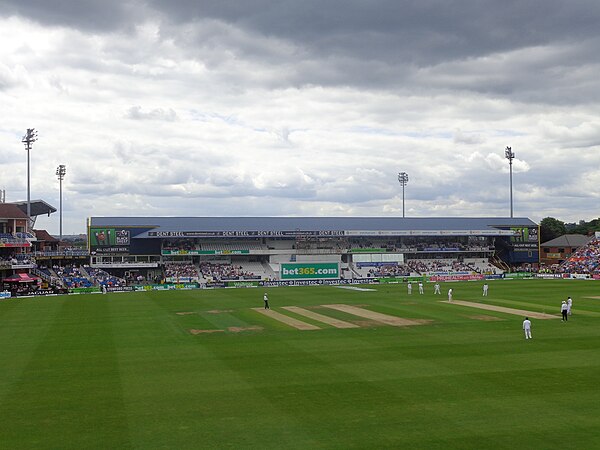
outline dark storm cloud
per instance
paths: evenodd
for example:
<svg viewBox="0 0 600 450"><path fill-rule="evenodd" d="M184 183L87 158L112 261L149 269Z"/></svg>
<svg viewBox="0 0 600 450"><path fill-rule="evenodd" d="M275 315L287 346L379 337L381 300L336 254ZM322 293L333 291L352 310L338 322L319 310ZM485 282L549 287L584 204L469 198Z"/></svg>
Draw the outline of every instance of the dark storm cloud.
<svg viewBox="0 0 600 450"><path fill-rule="evenodd" d="M207 28L201 21L212 20L245 32L245 36L232 38L229 29L219 30L219 41L237 56L271 66L280 75L266 84L271 87L316 85L327 86L355 86L378 89L390 89L402 94L466 92L518 99L526 103L574 104L600 101L600 92L592 81L599 64L597 25L600 21L600 4L592 1L567 2L542 0L501 2L472 0L458 2L436 1L404 2L381 0L372 2L339 0L274 1L262 0L208 2L187 0L174 0L168 3L150 0L150 4L163 15L165 37L173 33L177 42L184 40L189 48L201 48L212 41L201 30ZM195 24L194 31L183 38L175 31L180 24ZM284 47L258 43L262 38L280 42Z"/></svg>
<svg viewBox="0 0 600 450"><path fill-rule="evenodd" d="M599 94L594 84L588 81L599 65L597 25L600 21L600 3L591 0L566 2L557 0L497 1L468 0L451 2L440 0L405 1L389 0L362 1L356 0L235 0L207 1L203 0L91 1L0 0L0 10L4 15L16 14L38 22L66 26L84 31L128 31L150 19L159 22L161 39L172 40L208 67L218 66L229 60L247 60L267 68L278 75L258 80L252 79L253 70L245 71L246 80L272 88L312 85L333 86L341 85L394 90L401 93L470 91L480 94L507 97L519 96L525 102L564 104L597 101ZM230 74L233 85L241 75L234 70Z"/></svg>
<svg viewBox="0 0 600 450"><path fill-rule="evenodd" d="M579 1L569 2L540 0L503 2L472 0L456 2L441 0L406 1L382 0L369 2L354 0L307 0L300 2L293 0L200 1L194 0L173 0L169 2L150 0L150 4L172 20L180 22L210 18L233 24L261 35L278 37L312 49L316 53L346 55L365 59L385 60L401 63L432 64L453 59L475 57L491 53L567 40L578 41L590 36L596 36L598 20L600 16L600 4L592 1Z"/></svg>
<svg viewBox="0 0 600 450"><path fill-rule="evenodd" d="M600 17L600 3L591 0L566 2L558 0L494 1L469 0L449 2L445 0L400 1L394 0L378 0L367 2L360 0L305 0L301 2L294 0L169 0L128 1L114 0L73 0L55 1L33 0L0 0L2 15L17 14L36 21L84 29L98 30L123 28L143 21L154 13L158 13L163 21L179 24L215 19L263 36L274 37L291 42L316 54L345 56L367 60L378 60L404 64L429 65L456 59L469 58L526 47L546 45L555 42L577 42L597 35L597 27Z"/></svg>
<svg viewBox="0 0 600 450"><path fill-rule="evenodd" d="M133 1L120 0L0 0L0 15L4 17L14 15L20 16L44 24L62 26L89 31L98 32L129 27L130 23L135 23L136 13L138 18L141 17L140 10L136 8Z"/></svg>

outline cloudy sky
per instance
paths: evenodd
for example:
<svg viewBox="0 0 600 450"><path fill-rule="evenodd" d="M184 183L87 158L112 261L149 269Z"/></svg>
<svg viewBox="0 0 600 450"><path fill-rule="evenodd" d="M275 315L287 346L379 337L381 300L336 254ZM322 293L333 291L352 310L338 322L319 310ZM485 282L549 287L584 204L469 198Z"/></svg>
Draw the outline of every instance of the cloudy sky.
<svg viewBox="0 0 600 450"><path fill-rule="evenodd" d="M35 128L40 136L31 153L31 196L59 207L59 185L55 172L59 163L68 166L63 188L63 234L84 232L88 216L402 216L402 192L397 173L407 171L406 216L509 216L509 162L503 157L507 145L513 149L514 215L539 220L550 215L568 222L599 217L600 193L600 5L597 1L387 0L166 0L0 0L0 189L6 190L6 201L26 200L27 157L21 140L27 128ZM58 234L59 213L38 219L37 227Z"/></svg>

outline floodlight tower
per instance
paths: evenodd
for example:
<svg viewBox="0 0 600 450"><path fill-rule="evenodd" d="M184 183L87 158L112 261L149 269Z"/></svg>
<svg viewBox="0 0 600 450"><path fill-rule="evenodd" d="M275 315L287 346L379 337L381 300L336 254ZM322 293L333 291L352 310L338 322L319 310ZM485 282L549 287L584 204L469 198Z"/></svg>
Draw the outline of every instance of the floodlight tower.
<svg viewBox="0 0 600 450"><path fill-rule="evenodd" d="M505 158L509 160L510 183L510 217L513 218L513 192L512 169L512 162L515 156L515 155L511 148L507 146L505 150Z"/></svg>
<svg viewBox="0 0 600 450"><path fill-rule="evenodd" d="M60 206L59 223L60 242L62 242L63 233L62 232L62 214L63 210L62 203L62 182L66 173L66 166L61 164L57 167L56 172L59 182L59 202Z"/></svg>
<svg viewBox="0 0 600 450"><path fill-rule="evenodd" d="M28 226L30 226L31 218L31 209L30 186L30 151L34 142L37 141L37 132L32 128L28 128L26 134L22 139L22 141L25 145L25 148L27 152L27 206Z"/></svg>
<svg viewBox="0 0 600 450"><path fill-rule="evenodd" d="M405 215L405 187L407 184L409 180L408 174L405 172L400 172L398 175L398 180L402 187L402 216L404 219Z"/></svg>

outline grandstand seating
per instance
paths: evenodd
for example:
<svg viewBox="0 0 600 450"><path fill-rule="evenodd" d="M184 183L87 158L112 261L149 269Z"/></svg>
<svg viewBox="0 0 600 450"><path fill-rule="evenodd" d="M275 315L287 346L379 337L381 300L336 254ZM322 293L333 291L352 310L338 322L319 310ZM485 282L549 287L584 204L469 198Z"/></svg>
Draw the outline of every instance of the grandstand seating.
<svg viewBox="0 0 600 450"><path fill-rule="evenodd" d="M26 232L16 232L15 235L16 238L25 239L35 239L35 237L32 233Z"/></svg>
<svg viewBox="0 0 600 450"><path fill-rule="evenodd" d="M290 240L271 239L267 241L266 248L272 250L291 250L294 246L295 248L295 241L291 240Z"/></svg>
<svg viewBox="0 0 600 450"><path fill-rule="evenodd" d="M210 262L204 262L200 264L200 270L205 281L213 281L236 280L243 279L244 277L251 278L257 276L252 272L246 271L243 267L237 264Z"/></svg>
<svg viewBox="0 0 600 450"><path fill-rule="evenodd" d="M230 243L210 243L212 242L202 244L202 250L217 251L223 251L246 250L259 250L267 248L258 242L254 241L246 241L248 242Z"/></svg>
<svg viewBox="0 0 600 450"><path fill-rule="evenodd" d="M600 239L592 239L584 246L580 248L569 258L560 265L559 270L562 273L574 274L572 273L597 275L600 274Z"/></svg>
<svg viewBox="0 0 600 450"><path fill-rule="evenodd" d="M502 270L494 266L483 258L473 258L460 261L457 259L407 259L404 264L395 263L391 262L387 263L370 264L366 263L355 263L352 268L357 276L366 278L371 277L417 276L435 273L436 272L474 272L482 274L491 274L502 273Z"/></svg>
<svg viewBox="0 0 600 450"><path fill-rule="evenodd" d="M0 242L8 243L13 244L22 244L29 243L28 239L23 237L19 237L10 233L0 233ZM27 233L23 233L21 234L25 234Z"/></svg>
<svg viewBox="0 0 600 450"><path fill-rule="evenodd" d="M274 277L274 273L268 272L266 268L264 267L262 263L258 262L241 262L240 265L242 272L247 274L246 276L256 277L260 277L262 279Z"/></svg>
<svg viewBox="0 0 600 450"><path fill-rule="evenodd" d="M504 273L504 270L496 266L484 258L465 258L464 262L475 269L476 272L483 274L500 274Z"/></svg>
<svg viewBox="0 0 600 450"><path fill-rule="evenodd" d="M17 264L24 265L28 264L31 265L35 264L35 258L33 258L31 254L19 253L11 253L11 254L0 256L0 261L10 264Z"/></svg>
<svg viewBox="0 0 600 450"><path fill-rule="evenodd" d="M64 285L69 288L92 287L92 282L86 275L81 268L73 265L68 265L64 267L55 267L54 270L59 277L61 278Z"/></svg>
<svg viewBox="0 0 600 450"><path fill-rule="evenodd" d="M102 269L94 268L87 266L83 266L85 271L91 279L94 285L111 287L118 286L122 286L126 285L126 281L123 279L110 274Z"/></svg>
<svg viewBox="0 0 600 450"><path fill-rule="evenodd" d="M394 263L390 263L380 264L376 266L373 265L357 263L351 267L352 270L357 278L386 277L416 276L416 273L411 273L410 268L405 265Z"/></svg>
<svg viewBox="0 0 600 450"><path fill-rule="evenodd" d="M37 267L38 271L42 273L44 275L49 278L53 276L55 276L48 267Z"/></svg>
<svg viewBox="0 0 600 450"><path fill-rule="evenodd" d="M183 278L188 278L191 280L198 280L199 275L196 266L192 264L184 263L167 263L164 268L165 279L176 278L176 279Z"/></svg>
<svg viewBox="0 0 600 450"><path fill-rule="evenodd" d="M194 250L203 251L224 251L247 250L257 250L266 249L266 246L255 240L248 240L232 242L230 241L225 242L221 241L216 242L212 241L199 243L191 239L184 239L180 240L166 242L163 246L163 250L183 250L190 251Z"/></svg>

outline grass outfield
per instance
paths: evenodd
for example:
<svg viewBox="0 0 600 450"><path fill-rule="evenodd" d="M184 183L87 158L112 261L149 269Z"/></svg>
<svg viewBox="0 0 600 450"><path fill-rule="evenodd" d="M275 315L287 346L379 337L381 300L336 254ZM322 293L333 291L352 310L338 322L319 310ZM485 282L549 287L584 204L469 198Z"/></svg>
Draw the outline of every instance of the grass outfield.
<svg viewBox="0 0 600 450"><path fill-rule="evenodd" d="M407 295L406 285L373 286L374 291L356 291L334 287L268 288L272 310L316 326L319 330L301 331L251 309L262 306L262 289L158 292L15 299L0 302L0 448L171 448L342 449L389 448L476 449L489 448L600 448L600 282L558 280L492 281L486 304L560 315L560 302L570 294L574 299L573 316L567 324L557 319L532 319L533 340L525 341L521 326L523 316L447 304L446 288L453 287L455 300L481 302L481 283L442 284L442 296L433 296L433 285L426 284L426 295ZM341 311L319 307L328 304L343 304L419 322L411 326L387 326ZM360 327L344 329L281 308L295 305Z"/></svg>

